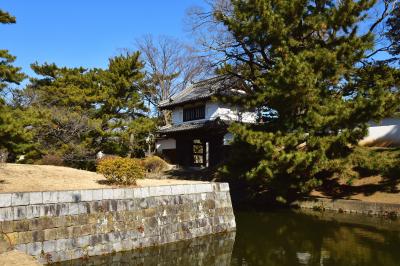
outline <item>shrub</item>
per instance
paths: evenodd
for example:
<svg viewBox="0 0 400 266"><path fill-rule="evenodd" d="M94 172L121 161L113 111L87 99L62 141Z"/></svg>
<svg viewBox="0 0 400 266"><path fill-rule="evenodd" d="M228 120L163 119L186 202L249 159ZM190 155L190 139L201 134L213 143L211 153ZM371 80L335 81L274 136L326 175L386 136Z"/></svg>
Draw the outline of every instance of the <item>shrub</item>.
<svg viewBox="0 0 400 266"><path fill-rule="evenodd" d="M139 179L144 178L145 174L145 171L141 164L139 160L135 159L128 158L114 157L110 157L112 158L107 158L100 160L97 166L97 172L104 175L106 179L112 183L123 185L132 185L136 184L136 180Z"/></svg>
<svg viewBox="0 0 400 266"><path fill-rule="evenodd" d="M143 159L143 165L145 169L149 172L154 173L158 173L164 171L168 169L168 164L164 160L157 156L150 156Z"/></svg>
<svg viewBox="0 0 400 266"><path fill-rule="evenodd" d="M64 162L63 158L59 155L53 154L46 154L48 155L44 155L39 161L38 164L43 165L64 166L65 165Z"/></svg>

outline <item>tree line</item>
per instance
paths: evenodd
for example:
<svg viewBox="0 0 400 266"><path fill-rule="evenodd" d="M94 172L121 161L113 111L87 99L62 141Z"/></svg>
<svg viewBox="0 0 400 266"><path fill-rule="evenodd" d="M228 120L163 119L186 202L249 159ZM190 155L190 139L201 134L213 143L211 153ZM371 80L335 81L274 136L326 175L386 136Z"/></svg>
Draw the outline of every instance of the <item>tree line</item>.
<svg viewBox="0 0 400 266"><path fill-rule="evenodd" d="M13 65L16 58L6 50L0 50L0 88L1 92L0 105L0 148L4 160L11 162L56 164L88 169L93 169L97 153L101 153L132 157L143 157L148 148L147 137L153 136L157 125L162 125L169 121L169 113L159 114L156 108L159 101L166 99L202 75L205 65L202 60L194 56L193 49L176 39L167 36L155 37L148 35L137 40L136 45L139 51L127 51L109 59L107 68L61 67L54 63L30 64L36 77L27 77L20 68ZM4 11L0 11L0 21L3 25L16 23L16 18Z"/></svg>
<svg viewBox="0 0 400 266"><path fill-rule="evenodd" d="M143 153L144 137L160 123L169 123L168 113L159 114L153 106L185 87L189 82L210 72L230 76L242 81L244 94L224 94L219 100L231 104L237 104L246 109L257 111L259 123L251 125L235 123L229 129L235 136L229 158L219 169L218 174L241 182L249 194L286 201L293 196L308 192L321 184L339 168L338 159L348 156L360 140L367 134L368 122L397 115L400 107L399 93L400 75L399 69L400 3L395 0L210 0L206 9L194 8L190 10L190 25L199 46L195 50L188 48L169 37L156 42L148 36L137 43L142 53L130 52L111 58L107 69L66 68L51 64L33 64L32 68L39 78L29 78L29 83L21 90L12 90L13 97L1 99L0 126L0 147L8 150L12 156L25 153L27 161L58 153L64 162L78 162L100 151L128 156L139 156ZM13 66L14 57L5 50L1 50L0 87L4 93L11 84L19 84L25 77L18 67ZM15 23L15 18L2 11L0 17L2 23ZM149 108L158 115L149 117Z"/></svg>
<svg viewBox="0 0 400 266"><path fill-rule="evenodd" d="M218 0L209 2L208 8L192 10L192 27L202 45L206 48L204 53L219 73L234 77L242 81L244 93L220 99L258 112L259 124L234 124L229 128L236 138L230 153L231 157L219 171L222 176L239 182L239 189L256 198L278 200L285 203L321 185L341 169L340 160L351 154L359 141L367 134L368 122L398 115L400 110L400 74L399 69L400 3L393 0L340 0Z"/></svg>

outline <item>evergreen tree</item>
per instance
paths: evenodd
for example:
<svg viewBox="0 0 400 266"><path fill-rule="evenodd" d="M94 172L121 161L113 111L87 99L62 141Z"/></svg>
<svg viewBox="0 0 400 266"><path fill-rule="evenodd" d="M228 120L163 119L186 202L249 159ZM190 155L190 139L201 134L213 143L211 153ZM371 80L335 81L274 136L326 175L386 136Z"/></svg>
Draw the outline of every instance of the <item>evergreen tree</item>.
<svg viewBox="0 0 400 266"><path fill-rule="evenodd" d="M225 38L224 42L213 42L219 44L214 50L223 53L222 61L226 66L220 71L241 79L246 86L246 93L224 98L228 102L242 105L248 109L258 109L260 123L256 125L235 124L229 129L234 133L237 147L236 154L240 154L223 168L223 173L250 181L254 184L258 195L272 196L276 199L285 201L302 193L306 193L322 183L336 158L346 155L366 134L368 121L381 119L392 114L399 106L399 71L381 63L372 63L367 60L367 55L374 49L375 39L374 32L375 24L366 30L359 30L375 2L370 0L352 1L256 0L231 0L228 5L216 5L213 15L219 27L224 29L225 34L218 34ZM235 157L235 149L231 152Z"/></svg>
<svg viewBox="0 0 400 266"><path fill-rule="evenodd" d="M41 145L41 151L43 155L59 156L66 164L79 167L90 168L90 160L92 164L96 153L100 151L105 153L123 155L138 155L137 150L144 149L144 145L141 147L135 146L133 151L127 141L126 132L132 132L130 127L138 124L132 123L138 118L143 118L142 123L146 123L144 115L147 110L144 104L144 96L145 86L144 81L143 65L139 59L139 53L132 53L111 58L107 69L92 69L59 67L54 64L33 64L32 68L40 78L32 78L31 82L24 92L25 102L29 102L29 109L35 109L38 121L35 127L35 137ZM135 130L133 138L142 138L143 133ZM147 134L150 127L143 127Z"/></svg>
<svg viewBox="0 0 400 266"><path fill-rule="evenodd" d="M400 55L400 2L396 2L394 7L389 18L386 23L388 27L387 37L388 37L391 42L390 54L395 55Z"/></svg>
<svg viewBox="0 0 400 266"><path fill-rule="evenodd" d="M21 68L13 66L16 57L9 54L8 50L0 50L0 151L13 154L24 152L26 148L25 142L28 134L23 124L23 119L21 119L21 113L6 104L5 95L12 85L17 85L25 79L25 75L21 72ZM15 17L4 11L0 10L0 24L11 24L16 22Z"/></svg>
<svg viewBox="0 0 400 266"><path fill-rule="evenodd" d="M101 119L101 139L99 146L103 152L110 153L124 154L131 153L126 145L122 145L121 135L128 129L131 121L139 117L143 117L147 109L144 103L144 98L147 90L144 81L143 63L139 59L140 53L136 52L117 56L109 60L109 64L106 70L95 69L92 74L93 79L98 86L97 91L98 98L96 102L95 118Z"/></svg>
<svg viewBox="0 0 400 266"><path fill-rule="evenodd" d="M21 68L12 65L16 58L10 54L9 54L8 50L0 50L0 92L2 92L5 88L11 84L18 84L25 78L24 74L20 72ZM0 9L0 24L7 24L16 23L15 17L12 16L8 13Z"/></svg>

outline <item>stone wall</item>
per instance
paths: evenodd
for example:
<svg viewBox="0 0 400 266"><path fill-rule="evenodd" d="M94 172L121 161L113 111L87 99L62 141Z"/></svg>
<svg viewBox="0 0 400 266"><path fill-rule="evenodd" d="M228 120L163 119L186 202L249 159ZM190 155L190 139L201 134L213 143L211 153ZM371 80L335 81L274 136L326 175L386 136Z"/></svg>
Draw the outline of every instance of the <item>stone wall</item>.
<svg viewBox="0 0 400 266"><path fill-rule="evenodd" d="M364 214L382 216L396 217L400 217L400 204L382 203L371 202L367 202L356 200L352 200L336 199L334 200L326 198L311 198L295 202L292 204L301 208L319 210L330 210L334 211Z"/></svg>
<svg viewBox="0 0 400 266"><path fill-rule="evenodd" d="M236 226L232 208L228 183L195 183L186 185L157 186L151 187L84 190L78 191L61 191L0 194L0 225L1 231L0 248L3 252L10 249L16 249L36 257L41 263L51 263L129 250L142 247L154 246L222 232L234 231Z"/></svg>

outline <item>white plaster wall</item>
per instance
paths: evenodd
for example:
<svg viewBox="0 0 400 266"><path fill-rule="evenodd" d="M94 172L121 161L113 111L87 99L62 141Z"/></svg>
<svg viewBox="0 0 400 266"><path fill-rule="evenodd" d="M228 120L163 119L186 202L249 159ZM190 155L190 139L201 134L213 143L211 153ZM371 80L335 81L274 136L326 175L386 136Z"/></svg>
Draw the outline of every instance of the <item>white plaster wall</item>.
<svg viewBox="0 0 400 266"><path fill-rule="evenodd" d="M219 105L218 110L217 108L216 112L211 115L211 119L215 119L218 117L223 120L230 121L238 121L248 123L255 123L256 121L257 116L255 112L244 112L242 111L236 106Z"/></svg>
<svg viewBox="0 0 400 266"><path fill-rule="evenodd" d="M218 117L223 120L230 121L239 121L247 123L256 123L256 112L240 112L238 107L233 106L233 107L221 104L216 102L209 101L207 103L206 101L205 120L214 120L218 118ZM183 120L183 107L178 107L172 110L172 124L176 125L184 123ZM196 121L201 121L200 119Z"/></svg>
<svg viewBox="0 0 400 266"><path fill-rule="evenodd" d="M368 134L361 142L360 140L360 145L375 145L382 146L391 145L400 146L400 118L388 118L383 120L379 123L375 123L371 122L370 125L371 125L368 129Z"/></svg>
<svg viewBox="0 0 400 266"><path fill-rule="evenodd" d="M219 104L215 102L209 101L207 102L206 103L206 112L205 119L208 120L214 120L216 118L216 114L218 113L219 108Z"/></svg>
<svg viewBox="0 0 400 266"><path fill-rule="evenodd" d="M172 114L172 123L173 125L180 124L183 122L183 108L181 107L177 107L173 109Z"/></svg>
<svg viewBox="0 0 400 266"><path fill-rule="evenodd" d="M162 139L156 140L156 150L159 154L160 153L165 149L176 149L176 140L171 138L167 139Z"/></svg>

